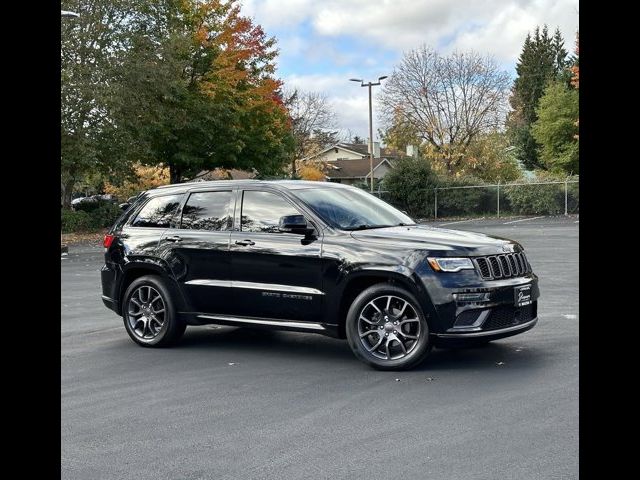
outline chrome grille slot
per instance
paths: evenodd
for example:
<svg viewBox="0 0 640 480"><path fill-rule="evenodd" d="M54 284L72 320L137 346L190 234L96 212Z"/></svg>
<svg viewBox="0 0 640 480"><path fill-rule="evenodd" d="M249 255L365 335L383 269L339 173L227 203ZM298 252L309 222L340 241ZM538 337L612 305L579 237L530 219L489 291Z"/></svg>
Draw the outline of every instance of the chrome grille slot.
<svg viewBox="0 0 640 480"><path fill-rule="evenodd" d="M488 256L474 257L473 261L477 271L482 279L489 280L504 278L509 278L523 275L531 272L532 268L523 252L512 253Z"/></svg>

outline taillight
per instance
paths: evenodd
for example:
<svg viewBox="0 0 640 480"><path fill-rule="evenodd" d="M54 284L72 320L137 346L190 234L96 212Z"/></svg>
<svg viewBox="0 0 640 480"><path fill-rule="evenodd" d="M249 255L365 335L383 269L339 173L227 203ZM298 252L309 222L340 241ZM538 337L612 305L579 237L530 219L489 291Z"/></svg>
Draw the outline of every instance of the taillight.
<svg viewBox="0 0 640 480"><path fill-rule="evenodd" d="M111 245L116 237L114 236L116 235L108 234L104 237L103 245L107 250Z"/></svg>

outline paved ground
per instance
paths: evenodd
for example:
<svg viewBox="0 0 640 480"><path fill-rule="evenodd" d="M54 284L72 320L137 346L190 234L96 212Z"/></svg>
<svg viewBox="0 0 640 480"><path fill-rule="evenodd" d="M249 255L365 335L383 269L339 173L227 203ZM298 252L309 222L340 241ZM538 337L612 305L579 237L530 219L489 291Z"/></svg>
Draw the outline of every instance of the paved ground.
<svg viewBox="0 0 640 480"><path fill-rule="evenodd" d="M279 332L265 333L227 327L190 327L179 347L157 350L136 347L127 337L120 319L101 305L99 283L102 248L71 245L69 257L62 259L62 400L62 479L357 479L364 478L479 479L572 479L578 476L578 217L530 219L506 224L518 218L461 222L443 226L506 236L522 242L541 281L540 324L529 333L470 350L434 350L426 364L411 372L395 373L373 371L353 357L346 342L315 335Z"/></svg>

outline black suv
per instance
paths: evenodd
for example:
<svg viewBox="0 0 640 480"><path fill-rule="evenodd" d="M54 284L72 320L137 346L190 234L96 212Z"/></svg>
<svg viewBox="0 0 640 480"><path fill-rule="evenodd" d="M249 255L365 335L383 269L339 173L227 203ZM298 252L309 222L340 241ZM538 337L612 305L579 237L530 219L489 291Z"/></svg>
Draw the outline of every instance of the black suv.
<svg viewBox="0 0 640 480"><path fill-rule="evenodd" d="M105 264L101 272L104 304L123 317L127 333L138 344L149 347L167 346L181 337L187 325L217 324L271 328L320 333L346 339L357 357L376 368L392 370L412 367L424 359L433 345L449 342L484 342L521 333L533 327L537 321L538 282L519 243L487 235L417 225L410 217L363 190L341 184L300 181L217 181L179 184L156 188L139 195L104 238Z"/></svg>

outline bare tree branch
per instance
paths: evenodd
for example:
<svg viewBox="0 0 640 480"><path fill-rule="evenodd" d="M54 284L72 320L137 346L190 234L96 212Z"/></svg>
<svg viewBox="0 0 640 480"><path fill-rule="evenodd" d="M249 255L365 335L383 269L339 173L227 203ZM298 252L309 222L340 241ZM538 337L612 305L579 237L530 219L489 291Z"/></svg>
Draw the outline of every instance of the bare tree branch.
<svg viewBox="0 0 640 480"><path fill-rule="evenodd" d="M294 159L301 159L308 156L326 145L322 144L326 136L320 133L326 133L336 125L336 115L328 101L327 97L324 93L302 91L298 89L288 89L283 92L284 103L289 112L295 143Z"/></svg>
<svg viewBox="0 0 640 480"><path fill-rule="evenodd" d="M413 126L421 137L440 153L449 170L454 158L461 158L470 144L478 135L498 129L503 125L508 106L508 94L511 81L507 73L501 70L493 59L474 52L463 53L455 52L448 56L442 56L432 49L424 46L406 53L401 62L385 84L380 100L383 107L382 121L388 127L392 126L399 118Z"/></svg>

